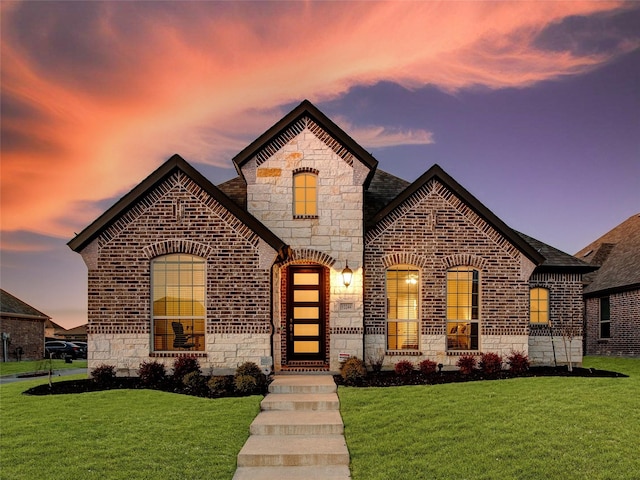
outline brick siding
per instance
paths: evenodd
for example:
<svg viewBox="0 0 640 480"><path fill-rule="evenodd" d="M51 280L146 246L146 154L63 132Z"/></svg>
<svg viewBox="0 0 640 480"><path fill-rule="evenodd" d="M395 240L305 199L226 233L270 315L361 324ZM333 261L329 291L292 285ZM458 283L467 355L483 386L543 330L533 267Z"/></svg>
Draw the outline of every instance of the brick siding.
<svg viewBox="0 0 640 480"><path fill-rule="evenodd" d="M585 299L586 310L585 315L587 332L586 337L586 355L595 355L640 356L640 290L633 290L609 295L610 303L611 338L605 339L600 339L600 297L590 297Z"/></svg>
<svg viewBox="0 0 640 480"><path fill-rule="evenodd" d="M7 351L7 356L9 361L17 361L16 348L21 347L23 351L22 360L39 360L44 358L44 345L45 319L39 319L18 318L10 316L4 316L0 318L0 332L10 334L10 341ZM0 361L4 360L4 342L0 341Z"/></svg>

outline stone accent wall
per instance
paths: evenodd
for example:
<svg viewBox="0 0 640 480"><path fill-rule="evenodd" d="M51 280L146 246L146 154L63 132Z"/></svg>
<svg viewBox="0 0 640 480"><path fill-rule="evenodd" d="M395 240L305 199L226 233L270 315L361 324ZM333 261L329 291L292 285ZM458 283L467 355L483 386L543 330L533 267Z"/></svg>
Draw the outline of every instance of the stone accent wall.
<svg viewBox="0 0 640 480"><path fill-rule="evenodd" d="M312 120L306 117L301 119L267 145L241 168L247 184L247 210L292 248L288 263L314 263L327 267L329 279L327 341L330 370L338 370L340 353L362 356L363 308L362 285L363 234L363 187L368 171L353 155ZM313 218L293 218L293 173L302 171L317 173L318 216ZM288 363L286 357L286 332L280 329L274 338L274 350L280 358L276 363L276 369ZM279 275L280 281L272 283L279 291L273 295L280 299L280 320L282 324L286 311L286 276L283 270ZM347 262L354 273L352 284L346 288L342 283L341 272Z"/></svg>
<svg viewBox="0 0 640 480"><path fill-rule="evenodd" d="M390 366L405 357L415 363L427 357L446 365L454 365L462 352L447 352L446 339L446 269L457 266L474 266L480 273L479 352L493 351L504 355L515 347L527 353L527 338L529 323L529 280L522 270L531 271L532 262L523 258L519 251L441 183L433 179L368 232L365 238L364 301L366 346L365 356L370 359L385 355L385 365ZM386 269L396 264L411 264L420 270L420 343L418 352L386 352Z"/></svg>
<svg viewBox="0 0 640 480"><path fill-rule="evenodd" d="M176 172L123 215L82 253L88 266L88 311L89 369L106 362L115 365L119 371L137 370L140 363L154 357L172 365L174 357L186 354L177 352L161 353L151 351L151 335L150 264L155 256L173 253L186 253L200 256L206 260L206 319L204 352L186 352L197 356L204 372L211 369L234 369L239 361L248 360L261 364L261 358L270 356L271 310L270 285L270 268L277 254L249 229L184 174Z"/></svg>
<svg viewBox="0 0 640 480"><path fill-rule="evenodd" d="M17 361L16 348L21 347L23 351L21 358L23 360L39 360L44 358L45 319L39 319L21 318L8 315L0 317L0 333L6 333L10 335L10 343L8 344L7 357L9 361ZM4 343L0 338L0 363L4 358Z"/></svg>
<svg viewBox="0 0 640 480"><path fill-rule="evenodd" d="M552 365L556 364L563 365L568 363L567 357L564 345L570 350L572 364L582 364L582 340L583 330L582 275L573 273L534 273L531 278L530 283L531 288L541 287L549 290L549 311L550 325L544 325L530 324L529 358L532 365Z"/></svg>
<svg viewBox="0 0 640 480"><path fill-rule="evenodd" d="M586 355L595 355L640 356L640 290L631 290L624 292L616 293L609 295L610 302L611 338L607 339L600 339L600 299L596 297L585 298L586 347Z"/></svg>

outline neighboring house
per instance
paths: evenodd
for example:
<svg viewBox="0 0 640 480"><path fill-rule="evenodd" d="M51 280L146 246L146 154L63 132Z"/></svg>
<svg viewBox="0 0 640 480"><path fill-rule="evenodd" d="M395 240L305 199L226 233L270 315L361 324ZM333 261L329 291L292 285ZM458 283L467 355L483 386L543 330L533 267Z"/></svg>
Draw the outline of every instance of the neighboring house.
<svg viewBox="0 0 640 480"><path fill-rule="evenodd" d="M63 337L59 335L66 330L61 326L49 319L45 323L45 339L47 340L62 339Z"/></svg>
<svg viewBox="0 0 640 480"><path fill-rule="evenodd" d="M640 214L636 214L578 252L576 257L600 268L596 271L585 276L584 300L585 304L585 352L590 355L611 355L640 356Z"/></svg>
<svg viewBox="0 0 640 480"><path fill-rule="evenodd" d="M71 249L81 254L88 267L89 367L106 362L125 370L151 358L171 364L176 356L196 356L204 369L232 369L247 360L278 371L337 371L342 359L353 355L369 361L383 360L387 368L403 358L416 362L427 358L452 366L462 355L495 352L506 357L513 349L528 354L533 363L567 363L562 343L547 334L550 320L556 330L572 331L576 337L568 347L571 360L578 363L582 360L582 274L594 270L589 265L510 228L437 165L411 184L377 168L379 162L307 100L302 103L232 159L239 176L217 187L176 154L68 243Z"/></svg>
<svg viewBox="0 0 640 480"><path fill-rule="evenodd" d="M50 320L45 323L45 338L48 340L63 340L72 342L75 341L87 341L87 326L86 324L71 328L72 329L67 329Z"/></svg>
<svg viewBox="0 0 640 480"><path fill-rule="evenodd" d="M0 348L0 361L14 361L18 359L27 360L36 360L44 358L44 344L45 322L51 318L4 290L0 289L0 331L1 335Z"/></svg>

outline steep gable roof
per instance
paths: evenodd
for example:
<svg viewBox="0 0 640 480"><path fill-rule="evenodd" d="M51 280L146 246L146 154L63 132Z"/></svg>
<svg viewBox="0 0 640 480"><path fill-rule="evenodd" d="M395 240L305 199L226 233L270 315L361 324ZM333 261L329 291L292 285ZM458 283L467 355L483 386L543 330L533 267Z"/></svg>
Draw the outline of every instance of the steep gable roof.
<svg viewBox="0 0 640 480"><path fill-rule="evenodd" d="M443 170L438 164L434 165L376 214L367 225L369 229L373 227L432 180L436 180L453 192L467 205L527 257L537 265L541 265L545 260L544 256L509 227L463 187Z"/></svg>
<svg viewBox="0 0 640 480"><path fill-rule="evenodd" d="M68 246L74 251L79 252L139 200L176 172L180 171L186 175L237 218L265 241L280 254L285 253L288 246L253 216L241 208L181 157L175 154L132 190L123 197L91 224L69 242Z"/></svg>
<svg viewBox="0 0 640 480"><path fill-rule="evenodd" d="M50 319L50 317L2 289L0 289L0 314L3 316L9 316L33 319L41 319L45 320Z"/></svg>
<svg viewBox="0 0 640 480"><path fill-rule="evenodd" d="M585 277L585 281L588 285L584 288L584 294L588 296L601 295L627 290L640 289L640 214L636 214L614 228L576 253L576 257L600 267L597 271Z"/></svg>
<svg viewBox="0 0 640 480"><path fill-rule="evenodd" d="M331 139L325 139L334 151L340 156L352 155L369 169L369 173L365 182L365 187L369 184L377 167L378 161L308 100L305 100L234 157L233 162L239 174L243 176L241 167L254 157L265 151L270 154L276 151L288 141L291 135L300 129L300 120L309 119L332 137Z"/></svg>

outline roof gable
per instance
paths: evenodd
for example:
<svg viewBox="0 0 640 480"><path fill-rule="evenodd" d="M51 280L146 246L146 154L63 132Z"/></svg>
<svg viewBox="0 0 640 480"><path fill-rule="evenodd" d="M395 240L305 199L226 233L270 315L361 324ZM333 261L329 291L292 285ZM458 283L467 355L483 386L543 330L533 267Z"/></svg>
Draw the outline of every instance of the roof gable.
<svg viewBox="0 0 640 480"><path fill-rule="evenodd" d="M378 163L376 159L356 142L347 134L308 100L305 100L234 157L233 162L238 173L242 176L242 168L251 158L256 158L259 164L274 153L301 131L307 127L339 156L349 163L355 159L362 163L369 171L365 183L365 188L372 179Z"/></svg>
<svg viewBox="0 0 640 480"><path fill-rule="evenodd" d="M471 209L505 238L536 265L542 264L545 259L543 255L508 226L456 181L443 170L437 163L405 189L394 199L375 215L367 225L368 229L372 228L395 210L406 202L416 193L430 182L435 179L450 190Z"/></svg>
<svg viewBox="0 0 640 480"><path fill-rule="evenodd" d="M186 175L231 213L278 252L283 253L286 249L286 245L274 234L253 216L241 208L181 157L175 154L138 185L123 197L74 238L68 242L68 246L74 251L79 252L136 203L178 170Z"/></svg>
<svg viewBox="0 0 640 480"><path fill-rule="evenodd" d="M577 257L592 265L600 267L597 271L585 277L586 286L584 290L584 295L591 295L604 294L627 290L640 289L640 214L635 214L575 254Z"/></svg>

